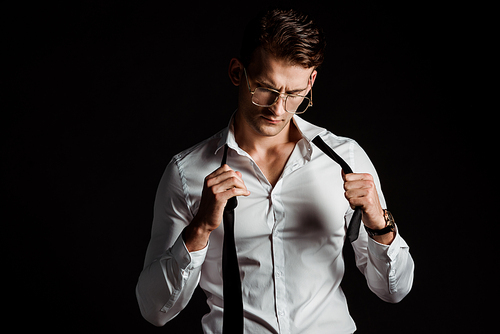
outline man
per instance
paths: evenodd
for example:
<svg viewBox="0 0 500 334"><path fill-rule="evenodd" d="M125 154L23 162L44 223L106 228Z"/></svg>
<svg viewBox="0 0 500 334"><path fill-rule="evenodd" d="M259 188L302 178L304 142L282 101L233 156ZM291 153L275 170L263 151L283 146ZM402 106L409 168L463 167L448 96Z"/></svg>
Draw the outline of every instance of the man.
<svg viewBox="0 0 500 334"><path fill-rule="evenodd" d="M232 117L227 128L199 144L173 157L161 180L156 197L151 240L147 251L144 269L137 285L137 296L142 314L151 323L161 326L174 317L186 306L197 284L206 292L210 312L203 317L202 323L205 333L222 333L224 305L222 267L223 221L224 207L230 198L237 196L239 202L235 212L235 240L241 281L244 315L245 333L353 333L356 327L350 316L340 285L344 272L342 246L354 207L361 207L363 225L354 244L357 265L366 277L370 289L382 299L389 302L399 302L411 289L413 278L413 264L407 245L391 222L375 169L362 149L351 139L339 137L296 116L312 106L312 90L323 56L325 44L322 34L308 17L295 11L275 9L267 12L248 26L244 38L241 57L230 60L229 75L232 83L238 87L238 108ZM347 174L311 141L318 136L348 163L355 173ZM227 143L227 163L220 167L224 148Z"/></svg>

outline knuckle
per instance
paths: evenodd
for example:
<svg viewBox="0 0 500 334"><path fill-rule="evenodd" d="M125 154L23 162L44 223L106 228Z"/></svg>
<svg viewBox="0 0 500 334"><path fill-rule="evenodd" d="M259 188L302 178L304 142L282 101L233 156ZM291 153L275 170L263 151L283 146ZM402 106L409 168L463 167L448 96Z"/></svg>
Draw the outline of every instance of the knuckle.
<svg viewBox="0 0 500 334"><path fill-rule="evenodd" d="M352 196L351 195L349 192L350 191L346 191L344 194L345 198L350 201Z"/></svg>
<svg viewBox="0 0 500 334"><path fill-rule="evenodd" d="M237 174L232 170L228 170L230 171L226 171L224 177L228 179L232 179L237 177Z"/></svg>
<svg viewBox="0 0 500 334"><path fill-rule="evenodd" d="M348 200L349 204L355 206L359 205L359 200L355 198L351 198L349 199Z"/></svg>
<svg viewBox="0 0 500 334"><path fill-rule="evenodd" d="M212 187L213 183L213 180L211 179L205 179L204 185L207 189L208 188Z"/></svg>
<svg viewBox="0 0 500 334"><path fill-rule="evenodd" d="M215 188L216 187L211 187L209 188L208 188L211 194L217 197L218 193Z"/></svg>
<svg viewBox="0 0 500 334"><path fill-rule="evenodd" d="M239 183L239 178L236 176L232 176L229 178L230 184L231 184L235 185Z"/></svg>
<svg viewBox="0 0 500 334"><path fill-rule="evenodd" d="M227 196L223 193L219 193L215 194L215 200L218 202L222 202L227 200Z"/></svg>

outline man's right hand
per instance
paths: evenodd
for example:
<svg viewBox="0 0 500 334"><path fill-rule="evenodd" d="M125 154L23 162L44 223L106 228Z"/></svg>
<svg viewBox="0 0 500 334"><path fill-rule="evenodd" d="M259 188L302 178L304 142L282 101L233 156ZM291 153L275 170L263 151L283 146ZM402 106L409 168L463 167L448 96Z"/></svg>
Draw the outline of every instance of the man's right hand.
<svg viewBox="0 0 500 334"><path fill-rule="evenodd" d="M207 244L210 233L218 227L222 221L223 213L227 200L235 196L248 196L250 193L243 182L241 173L233 170L226 164L216 170L205 178L203 191L199 209L196 215L188 227L184 231L183 235L184 241L189 252L191 252L203 249Z"/></svg>

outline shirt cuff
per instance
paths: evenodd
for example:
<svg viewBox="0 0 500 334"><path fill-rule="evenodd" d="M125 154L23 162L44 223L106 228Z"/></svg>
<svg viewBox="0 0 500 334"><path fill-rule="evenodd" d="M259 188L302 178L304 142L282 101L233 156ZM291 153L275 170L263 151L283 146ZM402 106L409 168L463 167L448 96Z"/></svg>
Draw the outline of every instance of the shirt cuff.
<svg viewBox="0 0 500 334"><path fill-rule="evenodd" d="M189 252L185 244L181 233L170 250L171 254L182 269L194 269L201 266L204 263L208 249L209 242L206 247L199 251Z"/></svg>
<svg viewBox="0 0 500 334"><path fill-rule="evenodd" d="M369 241L368 244L368 248L369 252L379 260L383 261L390 262L394 261L397 257L402 246L403 247L407 247L405 241L401 238L399 234L396 225L395 230L395 237L391 244L387 245L379 243L372 238L368 237Z"/></svg>

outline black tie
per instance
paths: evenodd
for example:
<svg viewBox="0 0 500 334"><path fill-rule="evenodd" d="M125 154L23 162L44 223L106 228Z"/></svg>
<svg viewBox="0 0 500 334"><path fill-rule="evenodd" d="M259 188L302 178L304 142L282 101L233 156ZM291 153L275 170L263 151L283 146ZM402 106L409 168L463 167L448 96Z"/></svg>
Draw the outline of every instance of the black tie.
<svg viewBox="0 0 500 334"><path fill-rule="evenodd" d="M333 160L339 164L343 170L346 175L353 172L349 165L337 154L318 136L313 139L313 143L319 148ZM356 207L352 217L346 233L348 239L351 243L358 239L359 232L361 222L362 212L360 207Z"/></svg>
<svg viewBox="0 0 500 334"><path fill-rule="evenodd" d="M224 302L223 317L223 334L232 334L243 333L243 307L240 275L235 245L234 232L234 210L237 205L237 197L233 197L228 200L223 213L224 234L222 267L223 275L223 298ZM225 144L221 166L226 163L228 146Z"/></svg>
<svg viewBox="0 0 500 334"><path fill-rule="evenodd" d="M234 232L234 210L237 205L237 199L234 197L229 199L224 210L223 217L224 230L223 253L222 265L223 277L223 298L224 302L223 319L223 334L232 334L243 333L243 307L240 275L235 245ZM338 155L318 136L312 142L332 159L340 165L346 175L353 172L348 164ZM347 237L350 242L354 242L358 237L362 214L360 208L356 207L347 231ZM226 143L224 150L221 166L226 164L228 147Z"/></svg>

